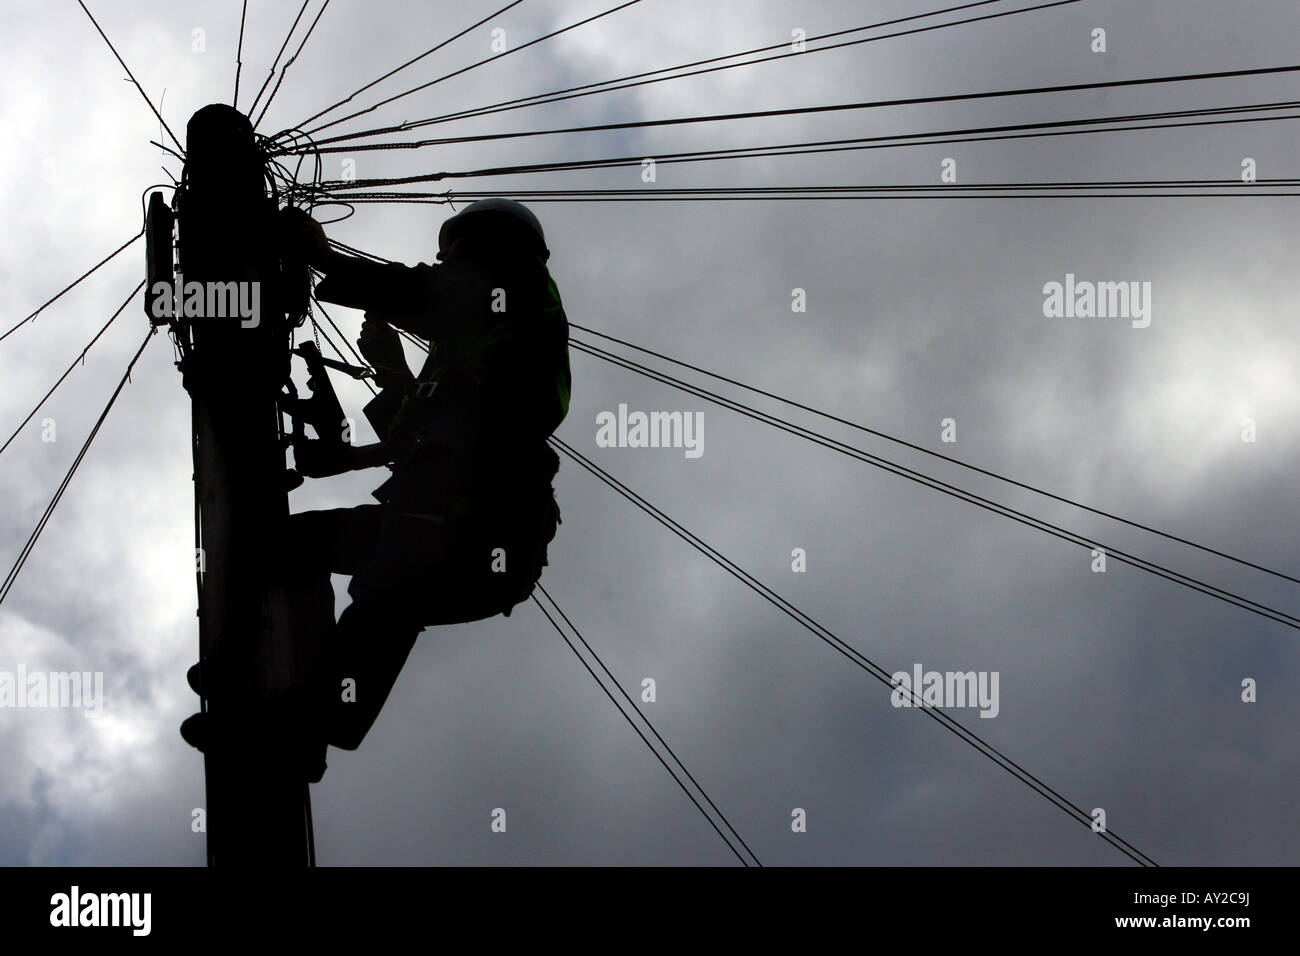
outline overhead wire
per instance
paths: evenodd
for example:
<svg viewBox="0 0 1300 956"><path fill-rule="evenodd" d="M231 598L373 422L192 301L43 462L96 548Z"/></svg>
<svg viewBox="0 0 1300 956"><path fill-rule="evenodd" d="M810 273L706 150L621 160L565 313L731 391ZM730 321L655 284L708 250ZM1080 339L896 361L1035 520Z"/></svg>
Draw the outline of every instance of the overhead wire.
<svg viewBox="0 0 1300 956"><path fill-rule="evenodd" d="M307 860L306 864L309 869L314 869L317 865L313 818L311 805L310 784L304 782L303 789L304 813L304 821L306 837Z"/></svg>
<svg viewBox="0 0 1300 956"><path fill-rule="evenodd" d="M5 332L0 335L0 341L4 340L25 324L34 320L39 314L72 289L109 262L143 236L145 230L143 224L141 230L135 235L66 286L31 313Z"/></svg>
<svg viewBox="0 0 1300 956"><path fill-rule="evenodd" d="M37 540L43 531L122 390L129 380L132 370L156 330L151 326L136 352L117 386L38 522L0 586L0 604L11 594L13 585L35 546Z"/></svg>
<svg viewBox="0 0 1300 956"><path fill-rule="evenodd" d="M839 653L896 693L905 689L894 681L890 673L850 645L671 517L557 437L552 436L548 442L585 470L660 523ZM1060 809L1077 822L1092 829L1092 816L942 710L926 703L914 688L906 688L910 705L918 709ZM1157 866L1153 859L1107 828L1096 834L1140 865Z"/></svg>
<svg viewBox="0 0 1300 956"><path fill-rule="evenodd" d="M950 27L1076 3L1080 0L1056 0L1049 3L882 35L863 38L836 44L723 65L666 76L657 75L731 59L791 47L789 40L740 52L634 74L610 80L577 86L413 121L404 122L400 127L403 131L458 120L484 116L690 77L724 70L735 69L795 56L804 56L882 40L944 29ZM806 38L804 43L811 43L852 33L865 31L983 6L1005 0L977 0L979 1Z"/></svg>
<svg viewBox="0 0 1300 956"><path fill-rule="evenodd" d="M302 52L331 0L325 0L312 23L306 32L298 48L285 63L281 69L279 78L262 108L257 118L253 123L254 129L260 125L283 82L288 70Z"/></svg>
<svg viewBox="0 0 1300 956"><path fill-rule="evenodd" d="M462 75L481 66L519 52L641 2L641 0L626 0L619 5L588 17L552 32L473 63L467 66L382 100L371 106L327 123L311 128L308 132L313 134L373 111L383 106L457 76Z"/></svg>
<svg viewBox="0 0 1300 956"><path fill-rule="evenodd" d="M504 13L523 2L525 0L513 0L504 6L447 39L356 90L343 99L327 107L297 124L300 129L351 101L360 94L407 68L422 59L436 52L492 19Z"/></svg>
<svg viewBox="0 0 1300 956"><path fill-rule="evenodd" d="M711 155L718 153L876 142L957 135L970 136L1003 132L1060 128L1138 121L1205 116L1218 116L1258 112L1275 112L1300 106L1298 99L1221 107L1202 107L1065 120L1057 120L963 128L915 133L906 133L760 146L734 147L724 150L700 150L693 153L661 153L656 156ZM447 138L447 142L421 141L402 143L360 144L336 147L321 146L313 142L311 151L321 153L379 151L419 148L425 143L443 145L473 141L472 137ZM539 135L556 131L538 131ZM483 134L496 137L501 134Z"/></svg>
<svg viewBox="0 0 1300 956"><path fill-rule="evenodd" d="M234 92L232 98L232 107L237 108L239 91L240 79L242 68L242 46L244 35L248 0L243 0L240 23L237 51L237 63L234 86Z"/></svg>
<svg viewBox="0 0 1300 956"><path fill-rule="evenodd" d="M144 286L146 279L140 282L121 305L117 308L107 321L82 349L79 354L49 389L0 447L0 455L8 448L22 430L40 410L51 396L79 364L83 363L89 351L122 313Z"/></svg>
<svg viewBox="0 0 1300 956"><path fill-rule="evenodd" d="M706 400L916 483L1084 548L1103 552L1106 556L1285 626L1300 630L1300 618L1286 612L1095 540L931 476L813 431L752 407L639 365L585 343L570 338L570 344L578 350Z"/></svg>
<svg viewBox="0 0 1300 956"><path fill-rule="evenodd" d="M1246 190L1241 179L1229 180L1091 183L984 183L970 184L735 188L731 187L559 190L460 191L456 192L383 192L348 194L349 204L447 204L455 200L471 201L490 198L507 198L534 203L597 202L812 201L846 201L882 199L1001 198L1013 199L1131 198L1300 197L1300 192L1272 191L1265 187L1300 187L1300 179L1254 180Z"/></svg>
<svg viewBox="0 0 1300 956"><path fill-rule="evenodd" d="M626 710L588 663L557 621L553 618L536 594L532 595L534 602L616 708L669 773L678 785L744 866L749 867L751 857L757 867L762 865L760 861L673 750L654 727L652 722L639 710L595 651L591 647L572 622L542 585L538 583L537 588L574 633L587 651L597 662L613 686L617 688L631 707L630 713ZM730 836L722 830L679 775L648 738L630 714L634 713L643 721L683 773L697 789L730 832ZM748 859L732 842L732 837L750 854Z"/></svg>
<svg viewBox="0 0 1300 956"><path fill-rule="evenodd" d="M175 158L184 162L184 157L163 143L155 140L148 140L149 144L157 147ZM178 183L174 175L164 167L160 167L172 180L171 184L174 189Z"/></svg>
<svg viewBox="0 0 1300 956"><path fill-rule="evenodd" d="M859 431L1049 499L1166 539L1299 585L1300 579L1285 573L1116 514L1026 483L845 418L734 379L571 321L570 327L734 386Z"/></svg>
<svg viewBox="0 0 1300 956"><path fill-rule="evenodd" d="M154 105L112 43L82 0L77 1L126 73L129 78L165 130L182 154L184 153L184 147L166 123L158 109Z"/></svg>
<svg viewBox="0 0 1300 956"><path fill-rule="evenodd" d="M1191 82L1215 79L1242 78L1300 72L1300 65L1124 79L965 93L953 93L845 103L744 111L543 129L437 138L406 143L385 143L381 147L391 149L413 149L427 146L496 141L554 135L686 126L698 124L812 115L899 107L1078 92ZM394 126L317 139L322 151L333 142L404 131L407 127Z"/></svg>
<svg viewBox="0 0 1300 956"><path fill-rule="evenodd" d="M330 245L350 255L367 259L374 262L385 264L389 261L383 257L355 248L333 238L328 238Z"/></svg>
<svg viewBox="0 0 1300 956"><path fill-rule="evenodd" d="M304 0L282 44L273 61L267 77L250 107L246 115L251 116L256 109L262 96L274 75L279 62L280 57L284 52L311 0Z"/></svg>
<svg viewBox="0 0 1300 956"><path fill-rule="evenodd" d="M1246 112L1271 112L1300 107L1300 100L1288 103L1187 110L1119 117L1103 117L917 133L890 134L833 140L663 153L651 156L657 166L739 159L772 158L907 147L1007 141L1107 133L1261 123L1300 119L1300 113L1268 116L1235 116ZM647 158L641 154L586 160L575 160L498 166L397 177L322 182L320 189L325 193L347 191L351 202L352 191L455 179L642 166ZM1187 122L1147 123L1124 126L1105 125L1134 120L1189 117L1193 116L1233 116L1237 118L1198 119ZM1019 131L988 135L1000 130Z"/></svg>

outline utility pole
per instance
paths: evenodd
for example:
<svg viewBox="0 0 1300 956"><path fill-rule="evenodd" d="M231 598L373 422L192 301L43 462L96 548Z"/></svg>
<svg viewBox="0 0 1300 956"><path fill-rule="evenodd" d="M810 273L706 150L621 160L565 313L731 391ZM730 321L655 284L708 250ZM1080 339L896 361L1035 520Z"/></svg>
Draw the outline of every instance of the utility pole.
<svg viewBox="0 0 1300 956"><path fill-rule="evenodd" d="M293 714L273 716L267 705L289 688L306 686L309 648L295 643L286 591L280 584L278 546L284 541L288 512L285 450L277 398L289 375L292 306L276 240L276 203L266 188L265 163L247 116L218 103L199 110L188 122L184 181L176 199L179 277L184 281L172 326L177 333L184 383L192 402L194 473L198 530L200 655L209 740L206 753L208 864L223 867L295 867L311 865L311 827L307 777L301 766L301 737L293 733ZM228 315L188 315L191 283L222 290L204 302L225 301ZM257 316L245 317L227 307L240 293L260 306ZM216 283L248 283L257 285L216 287Z"/></svg>

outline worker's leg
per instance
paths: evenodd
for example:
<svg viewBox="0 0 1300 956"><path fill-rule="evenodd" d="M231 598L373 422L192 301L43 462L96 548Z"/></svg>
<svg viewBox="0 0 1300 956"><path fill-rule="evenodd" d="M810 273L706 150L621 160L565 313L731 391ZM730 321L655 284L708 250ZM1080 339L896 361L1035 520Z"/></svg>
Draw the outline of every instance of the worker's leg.
<svg viewBox="0 0 1300 956"><path fill-rule="evenodd" d="M312 644L321 643L334 626L335 595L330 580L331 573L353 575L362 567L378 541L381 523L380 508L376 506L360 506L355 508L312 511L291 515L281 558L281 579L288 592L288 601L296 632Z"/></svg>
<svg viewBox="0 0 1300 956"><path fill-rule="evenodd" d="M369 516L375 524L367 529L369 550L353 568L349 592L354 602L342 612L328 644L328 671L325 702L330 743L345 749L355 749L373 724L388 696L424 624L421 605L440 584L436 579L450 547L443 523L412 516L381 506Z"/></svg>
<svg viewBox="0 0 1300 956"><path fill-rule="evenodd" d="M361 567L379 536L381 508L375 506L362 506L357 508L310 511L289 516L283 532L269 543L268 570L271 577L268 609L271 614L287 616L291 630L308 650L323 643L335 624L335 598L330 580L331 573L353 574ZM209 660L202 665L202 675L190 678L201 694L199 682L210 687L228 686L229 681L221 676L221 661ZM312 680L311 674L302 674L299 679Z"/></svg>
<svg viewBox="0 0 1300 956"><path fill-rule="evenodd" d="M485 619L506 610L513 602L502 596L519 590L518 581L491 572L491 547L463 528L384 509L376 547L355 574L348 590L355 600L340 617L328 650L332 662L326 702L331 744L355 750L374 723L423 627Z"/></svg>
<svg viewBox="0 0 1300 956"><path fill-rule="evenodd" d="M328 741L334 745L349 750L357 748L377 718L422 628L418 617L402 608L377 600L352 603L341 615L331 638L328 651L332 665L332 676L325 700Z"/></svg>
<svg viewBox="0 0 1300 956"><path fill-rule="evenodd" d="M356 574L373 551L380 533L382 508L375 505L363 505L352 508L311 511L294 514L289 517L284 559L287 572Z"/></svg>

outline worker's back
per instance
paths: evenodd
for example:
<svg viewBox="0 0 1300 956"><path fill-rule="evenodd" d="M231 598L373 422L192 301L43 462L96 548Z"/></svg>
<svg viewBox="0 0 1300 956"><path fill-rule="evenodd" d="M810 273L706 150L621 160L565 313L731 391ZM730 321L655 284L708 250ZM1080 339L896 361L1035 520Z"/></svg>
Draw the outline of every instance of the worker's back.
<svg viewBox="0 0 1300 956"><path fill-rule="evenodd" d="M374 402L372 419L383 437L405 450L394 466L394 477L376 493L384 501L400 495L403 510L435 512L473 502L477 506L505 509L540 483L549 487L556 461L544 442L567 414L570 380L567 346L568 325L557 289L540 257L486 259L451 254L442 264L414 266L423 288L412 287L404 299L373 315L428 340L431 351L413 386L403 387L398 394L383 394Z"/></svg>

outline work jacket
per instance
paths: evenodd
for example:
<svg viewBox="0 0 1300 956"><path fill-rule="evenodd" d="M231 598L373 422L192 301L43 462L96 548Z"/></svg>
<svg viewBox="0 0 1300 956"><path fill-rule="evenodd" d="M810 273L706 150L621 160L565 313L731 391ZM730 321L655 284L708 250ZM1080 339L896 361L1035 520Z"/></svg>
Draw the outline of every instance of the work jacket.
<svg viewBox="0 0 1300 956"><path fill-rule="evenodd" d="M394 445L393 476L374 492L376 499L411 514L436 515L455 522L515 525L521 515L554 508L550 485L559 463L545 441L567 414L571 381L567 347L568 325L559 293L542 258L483 264L452 252L439 264L378 264L350 258L332 269L315 291L322 300L365 310L367 315L427 340L431 350L414 383L387 388L367 406L367 415L381 439Z"/></svg>

